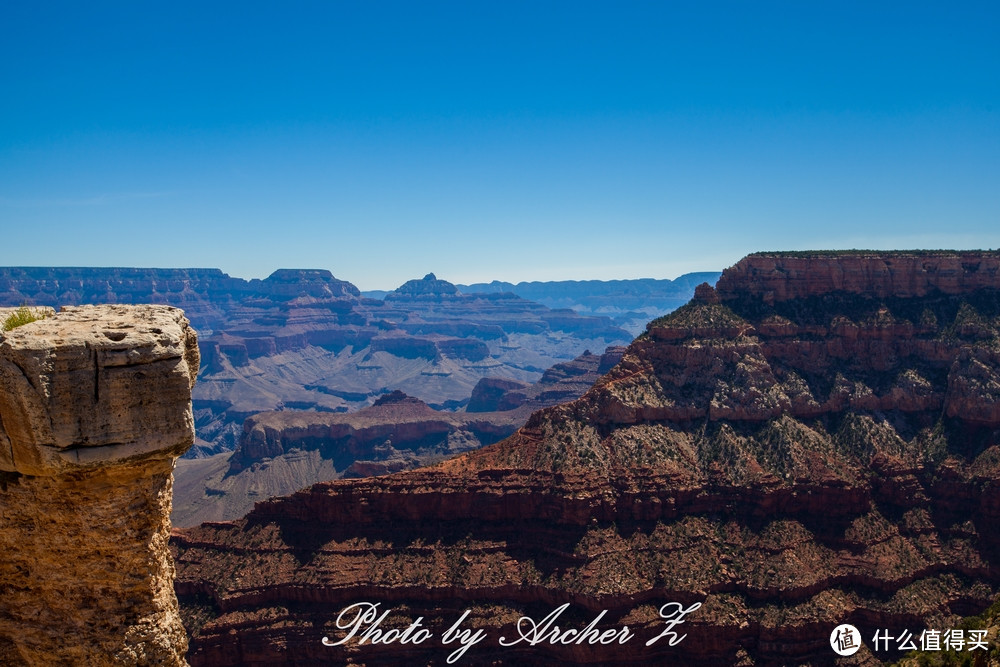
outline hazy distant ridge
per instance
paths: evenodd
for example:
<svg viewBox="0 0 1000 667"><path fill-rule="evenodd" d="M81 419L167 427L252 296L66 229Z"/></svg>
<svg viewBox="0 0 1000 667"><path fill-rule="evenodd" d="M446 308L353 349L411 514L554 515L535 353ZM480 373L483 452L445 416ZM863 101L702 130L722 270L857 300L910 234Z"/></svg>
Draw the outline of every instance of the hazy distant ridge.
<svg viewBox="0 0 1000 667"><path fill-rule="evenodd" d="M509 291L525 298L529 295L546 298L559 296L572 297L616 296L635 297L647 296L662 297L674 296L683 297L697 285L703 282L715 283L722 272L696 272L682 275L673 280L645 278L639 279L605 280L523 281L516 284L495 280L489 283L477 283L469 285L456 285L460 290L468 293Z"/></svg>
<svg viewBox="0 0 1000 667"><path fill-rule="evenodd" d="M636 334L642 331L647 321L678 308L689 300L696 286L704 281L715 285L721 272L696 272L682 275L673 280L644 278L623 280L539 281L512 283L499 281L456 286L464 293L512 292L523 298L541 303L551 308L570 308L582 314L611 316L615 324Z"/></svg>

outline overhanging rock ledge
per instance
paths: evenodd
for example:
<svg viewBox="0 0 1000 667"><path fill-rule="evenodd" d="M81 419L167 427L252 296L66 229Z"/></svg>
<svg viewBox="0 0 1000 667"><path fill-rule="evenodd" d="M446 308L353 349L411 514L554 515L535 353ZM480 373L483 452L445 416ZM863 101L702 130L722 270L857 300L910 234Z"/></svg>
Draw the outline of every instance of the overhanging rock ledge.
<svg viewBox="0 0 1000 667"><path fill-rule="evenodd" d="M194 430L190 397L199 363L196 335L180 309L160 305L67 307L52 317L30 323L0 335L0 554L0 665L86 664L91 665L184 665L187 642L173 590L174 567L167 548L174 462L193 442Z"/></svg>

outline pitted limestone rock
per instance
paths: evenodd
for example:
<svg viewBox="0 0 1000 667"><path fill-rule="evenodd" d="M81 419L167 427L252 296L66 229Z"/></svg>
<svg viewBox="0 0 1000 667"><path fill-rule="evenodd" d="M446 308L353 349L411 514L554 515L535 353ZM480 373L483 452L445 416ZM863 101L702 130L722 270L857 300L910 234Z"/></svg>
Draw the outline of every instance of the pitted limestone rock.
<svg viewBox="0 0 1000 667"><path fill-rule="evenodd" d="M68 307L53 317L30 323L7 332L0 344L0 425L0 445L0 469L32 475L53 474L81 468L93 468L137 458L179 456L193 440L193 422L190 406L190 393L198 367L196 336L179 309L166 306L134 306L108 305Z"/></svg>
<svg viewBox="0 0 1000 667"><path fill-rule="evenodd" d="M193 442L194 432L190 396L199 361L196 335L181 311L173 307L108 305L65 308L59 314L13 329L0 337L0 554L0 663L16 665L84 664L93 665L184 665L187 642L173 589L174 567L167 548L174 462Z"/></svg>

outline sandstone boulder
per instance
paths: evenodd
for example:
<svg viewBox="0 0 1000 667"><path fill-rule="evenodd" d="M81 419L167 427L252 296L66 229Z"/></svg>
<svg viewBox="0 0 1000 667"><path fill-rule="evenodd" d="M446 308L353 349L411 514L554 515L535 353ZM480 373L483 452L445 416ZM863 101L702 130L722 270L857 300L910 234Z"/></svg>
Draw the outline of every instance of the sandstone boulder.
<svg viewBox="0 0 1000 667"><path fill-rule="evenodd" d="M68 307L58 314L11 330L0 341L0 554L0 665L85 665L183 665L187 642L173 590L173 564L167 549L173 463L193 443L194 431L190 397L199 361L196 337L181 310L166 306L116 306Z"/></svg>

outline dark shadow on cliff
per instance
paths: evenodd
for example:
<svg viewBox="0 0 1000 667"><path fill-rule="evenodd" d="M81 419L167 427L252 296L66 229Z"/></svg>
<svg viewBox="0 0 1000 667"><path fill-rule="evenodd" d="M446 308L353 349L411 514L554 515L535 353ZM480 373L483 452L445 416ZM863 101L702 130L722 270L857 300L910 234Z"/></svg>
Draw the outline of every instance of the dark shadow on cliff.
<svg viewBox="0 0 1000 667"><path fill-rule="evenodd" d="M507 522L493 522L474 519L429 519L391 525L323 524L316 522L285 521L278 525L282 541L294 554L299 566L304 566L311 562L324 547L331 542L362 541L372 544L379 543L385 550L398 551L410 548L444 550L467 547L474 542L487 542L502 545L503 551L519 561L533 560L542 574L547 576L564 565L566 560L577 560L571 555L588 529L584 526L554 524L546 521L526 520L520 523L517 530L512 530ZM247 518L246 531L268 521L256 521L252 514Z"/></svg>

